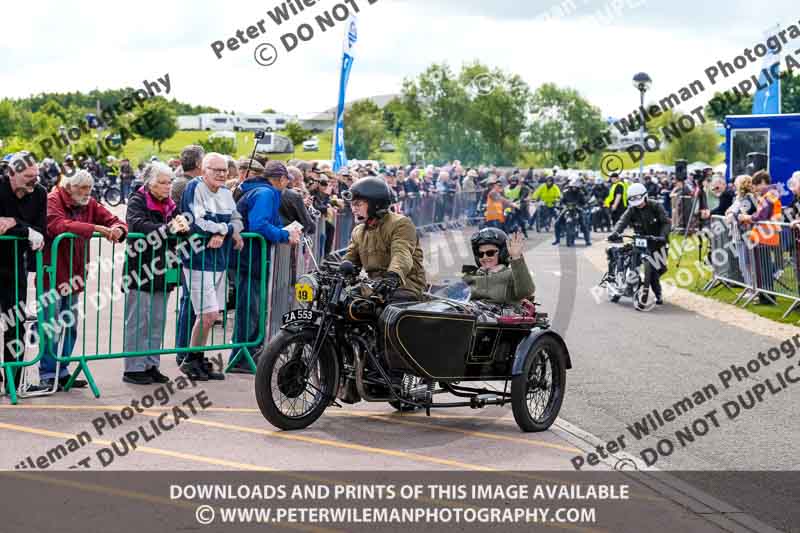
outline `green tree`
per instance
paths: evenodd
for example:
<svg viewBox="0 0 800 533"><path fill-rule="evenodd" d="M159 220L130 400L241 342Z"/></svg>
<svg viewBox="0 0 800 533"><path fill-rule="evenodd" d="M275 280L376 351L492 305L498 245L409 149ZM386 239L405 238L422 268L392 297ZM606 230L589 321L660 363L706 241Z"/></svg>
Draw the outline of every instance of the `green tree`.
<svg viewBox="0 0 800 533"><path fill-rule="evenodd" d="M358 159L369 159L371 155L377 152L381 141L386 133L382 112L375 103L370 100L362 100L354 103L346 110L344 119L345 129L344 135L346 152L349 158Z"/></svg>
<svg viewBox="0 0 800 533"><path fill-rule="evenodd" d="M711 119L718 122L722 122L727 115L748 115L752 113L753 100L752 96L742 98L737 101L731 101L737 98L732 92L725 96L721 92L716 92L706 106L706 115Z"/></svg>
<svg viewBox="0 0 800 533"><path fill-rule="evenodd" d="M576 90L569 88L561 88L548 82L537 89L531 99L531 120L529 144L535 151L539 152L541 159L547 166L559 164L558 157L561 153L574 151L583 143L592 141L602 134L606 126L602 119L600 110L579 94ZM588 154L587 160L572 165L596 167L603 155L598 151L594 154Z"/></svg>
<svg viewBox="0 0 800 533"><path fill-rule="evenodd" d="M277 112L272 108L267 108L262 111L261 112L261 113L266 114L274 114Z"/></svg>
<svg viewBox="0 0 800 533"><path fill-rule="evenodd" d="M415 138L424 144L426 156L433 161L459 160L470 165L479 163L514 164L521 154L520 135L524 129L531 89L518 76L509 74L497 69L492 69L477 62L463 67L457 76L447 64L433 64L415 80L405 80L399 106L391 111L399 118L404 138ZM409 151L406 145L405 150L407 156Z"/></svg>
<svg viewBox="0 0 800 533"><path fill-rule="evenodd" d="M790 73L785 79L781 80L781 113L800 113L800 76Z"/></svg>
<svg viewBox="0 0 800 533"><path fill-rule="evenodd" d="M299 145L311 136L311 132L302 128L302 126L297 122L292 121L287 123L282 133L284 135L290 139L295 146Z"/></svg>
<svg viewBox="0 0 800 533"><path fill-rule="evenodd" d="M678 159L684 159L690 162L701 160L711 163L717 155L719 142L714 126L708 122L701 125L693 116L696 127L690 131L685 133L681 130L680 136L673 136L662 150L664 161L673 162ZM686 114L678 111L670 113L673 123ZM664 135L660 133L659 138L665 143Z"/></svg>
<svg viewBox="0 0 800 533"><path fill-rule="evenodd" d="M197 140L195 144L202 146L206 153L214 152L222 154L233 155L235 154L234 142L233 139L221 137L212 138L203 140Z"/></svg>
<svg viewBox="0 0 800 533"><path fill-rule="evenodd" d="M176 117L175 113L168 103L162 99L156 99L145 102L143 106L137 109L133 123L134 131L140 135L152 141L153 145L158 145L158 150L160 153L162 143L173 136L177 130Z"/></svg>
<svg viewBox="0 0 800 533"><path fill-rule="evenodd" d="M15 134L18 125L19 117L18 110L12 101L4 98L0 103L0 138L4 139L14 134Z"/></svg>
<svg viewBox="0 0 800 533"><path fill-rule="evenodd" d="M403 130L403 125L406 112L402 101L398 98L394 98L386 104L383 109L383 118L387 131L396 137L400 137Z"/></svg>

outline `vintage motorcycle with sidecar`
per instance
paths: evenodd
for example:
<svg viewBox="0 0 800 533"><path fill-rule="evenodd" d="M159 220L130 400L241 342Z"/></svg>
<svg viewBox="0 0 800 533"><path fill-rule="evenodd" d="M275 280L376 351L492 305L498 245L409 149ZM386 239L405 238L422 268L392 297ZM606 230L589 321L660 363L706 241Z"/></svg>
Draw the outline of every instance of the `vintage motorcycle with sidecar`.
<svg viewBox="0 0 800 533"><path fill-rule="evenodd" d="M363 278L348 260L341 263L324 262L316 272L299 278L295 287L297 299L306 303L283 316L283 328L264 348L258 362L255 384L256 399L263 415L272 425L285 430L303 429L318 419L327 407L360 402L386 402L399 411L453 407L482 408L486 406L511 404L514 417L522 431L543 431L549 428L558 415L564 397L566 372L571 366L570 355L563 339L551 329L546 314L538 313L534 304L523 303L524 313L512 312L511 308L469 300L469 289L464 283L445 286L421 302L387 303L383 295L375 291L376 282ZM502 390L487 382L502 382Z"/></svg>

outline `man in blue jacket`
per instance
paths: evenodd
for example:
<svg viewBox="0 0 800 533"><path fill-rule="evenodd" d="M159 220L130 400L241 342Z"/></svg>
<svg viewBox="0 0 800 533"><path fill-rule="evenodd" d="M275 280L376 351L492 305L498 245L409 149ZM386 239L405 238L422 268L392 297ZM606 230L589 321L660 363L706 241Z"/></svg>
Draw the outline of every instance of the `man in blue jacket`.
<svg viewBox="0 0 800 533"><path fill-rule="evenodd" d="M245 231L261 234L270 245L282 243L298 244L300 240L300 229L294 229L290 231L282 228L279 210L281 203L281 193L289 183L289 174L286 166L281 161L268 161L261 176L252 176L241 184L242 195L237 204L237 210L242 216ZM230 261L230 268L235 269L237 277L237 303L234 342L254 342L259 334L260 284L263 277L269 275L265 264L269 254L263 256L256 240L249 240L239 255L239 261ZM234 367L229 370L233 373L251 373L251 369L243 359L239 359ZM234 348L230 356L231 361L238 353L239 349Z"/></svg>

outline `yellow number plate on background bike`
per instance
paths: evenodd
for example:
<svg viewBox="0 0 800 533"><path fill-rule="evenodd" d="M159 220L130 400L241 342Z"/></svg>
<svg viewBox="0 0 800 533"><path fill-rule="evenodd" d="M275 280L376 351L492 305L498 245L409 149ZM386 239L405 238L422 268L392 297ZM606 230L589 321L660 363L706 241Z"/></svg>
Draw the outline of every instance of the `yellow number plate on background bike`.
<svg viewBox="0 0 800 533"><path fill-rule="evenodd" d="M296 300L300 302L313 302L313 289L310 285L306 284L295 284L295 292Z"/></svg>

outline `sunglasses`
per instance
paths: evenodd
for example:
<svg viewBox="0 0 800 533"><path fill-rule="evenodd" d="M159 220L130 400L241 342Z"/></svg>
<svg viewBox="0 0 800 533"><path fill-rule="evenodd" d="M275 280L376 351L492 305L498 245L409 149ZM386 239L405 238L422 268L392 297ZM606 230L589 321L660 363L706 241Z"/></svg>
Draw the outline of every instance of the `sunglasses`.
<svg viewBox="0 0 800 533"><path fill-rule="evenodd" d="M498 251L496 250L488 250L486 251L480 251L478 252L478 256L479 258L488 257L490 258L495 256L496 255Z"/></svg>

